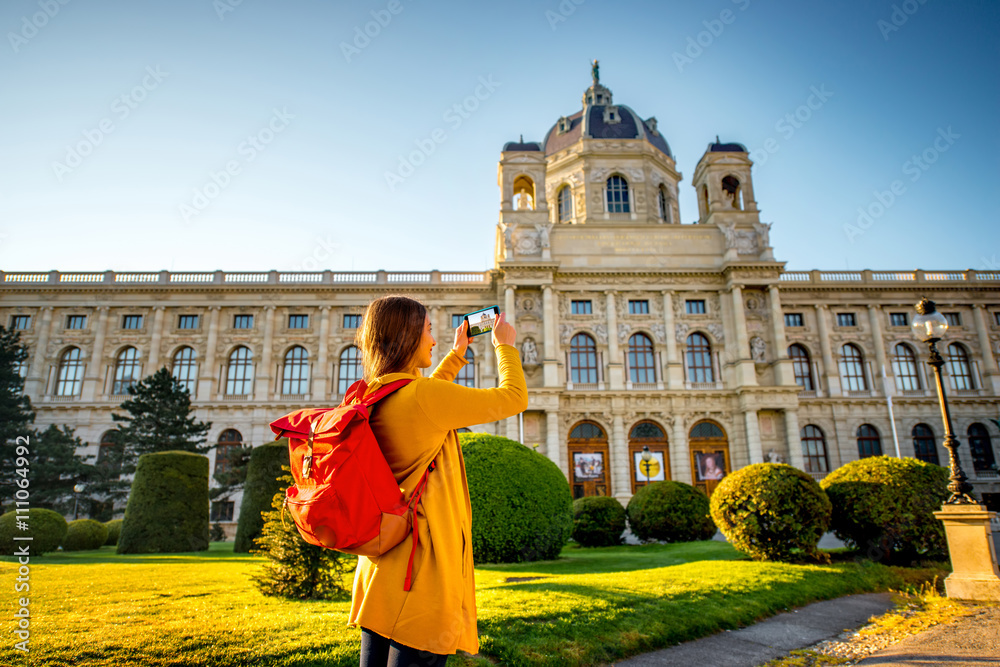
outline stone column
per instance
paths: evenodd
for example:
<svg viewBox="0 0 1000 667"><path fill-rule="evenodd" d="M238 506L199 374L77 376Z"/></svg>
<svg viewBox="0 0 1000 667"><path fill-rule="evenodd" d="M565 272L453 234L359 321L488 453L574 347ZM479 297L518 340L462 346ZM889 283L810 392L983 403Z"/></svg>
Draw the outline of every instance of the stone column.
<svg viewBox="0 0 1000 667"><path fill-rule="evenodd" d="M773 354L776 371L776 384L791 386L795 385L794 371L792 362L788 355L788 345L785 332L783 311L781 307L779 289L777 285L770 285L769 294L771 310L772 336L775 348Z"/></svg>
<svg viewBox="0 0 1000 667"><path fill-rule="evenodd" d="M753 360L750 356L749 344L741 286L735 284L731 290L733 313L733 326L735 330L735 338L736 354L735 358L736 370L736 386L757 386L756 374Z"/></svg>
<svg viewBox="0 0 1000 667"><path fill-rule="evenodd" d="M559 432L559 417L558 410L546 410L546 454L551 461L562 471L564 475L567 475L567 466L561 455L561 440Z"/></svg>
<svg viewBox="0 0 1000 667"><path fill-rule="evenodd" d="M829 315L828 306L824 304L815 306L823 366L823 373L826 380L828 396L838 396L842 394L838 371L833 359L829 334Z"/></svg>
<svg viewBox="0 0 1000 667"><path fill-rule="evenodd" d="M515 287L511 286L507 286L505 289L505 295L504 306L505 320L510 324L515 325L516 314L515 309Z"/></svg>
<svg viewBox="0 0 1000 667"><path fill-rule="evenodd" d="M554 305L553 287L547 284L543 289L544 337L544 387L558 387L558 360L557 337L558 326L557 322L558 312Z"/></svg>
<svg viewBox="0 0 1000 667"><path fill-rule="evenodd" d="M616 302L615 290L606 290L606 315L608 330L608 381L610 390L624 390L624 380L623 367L618 340Z"/></svg>
<svg viewBox="0 0 1000 667"><path fill-rule="evenodd" d="M160 347L163 325L165 318L165 306L158 305L153 307L154 314L149 352L149 366L146 374L152 374L159 370L160 364Z"/></svg>
<svg viewBox="0 0 1000 667"><path fill-rule="evenodd" d="M789 464L801 470L804 470L804 455L801 441L800 428L796 410L784 410L784 419L786 435L786 442L789 455Z"/></svg>
<svg viewBox="0 0 1000 667"><path fill-rule="evenodd" d="M623 419L622 414L614 414L612 418L612 439L610 443L610 461L609 480L611 484L611 494L626 506L631 494L630 471Z"/></svg>
<svg viewBox="0 0 1000 667"><path fill-rule="evenodd" d="M882 386L872 386L873 393L880 391L884 394L886 392L890 392L894 393L894 383L885 382L884 380L889 372L884 345L881 322L881 309L876 305L870 304L868 307L869 320L873 338L876 361L878 368L874 369L880 380L873 384Z"/></svg>
<svg viewBox="0 0 1000 667"><path fill-rule="evenodd" d="M203 364L199 364L198 393L198 399L204 401L214 400L216 387L218 381L216 363L216 350L218 338L220 313L221 307L212 305L209 309L209 321L205 355Z"/></svg>
<svg viewBox="0 0 1000 667"><path fill-rule="evenodd" d="M1000 373L991 346L991 342L986 323L986 312L984 306L977 304L973 306L974 319L984 365L982 381L985 388L992 391L994 396L1000 394Z"/></svg>
<svg viewBox="0 0 1000 667"><path fill-rule="evenodd" d="M672 435L670 441L670 453L671 475L672 480L690 484L694 483L692 474L687 432L684 421L680 416L673 416Z"/></svg>
<svg viewBox="0 0 1000 667"><path fill-rule="evenodd" d="M98 319L96 327L93 348L86 366L86 370L82 388L81 397L82 401L93 401L103 394L105 376L103 366L103 351L109 315L109 306L98 306L96 310L98 314Z"/></svg>
<svg viewBox="0 0 1000 667"><path fill-rule="evenodd" d="M275 306L267 305L264 309L264 326L262 351L259 366L255 368L254 395L254 400L270 400L271 396L272 367L272 352Z"/></svg>
<svg viewBox="0 0 1000 667"><path fill-rule="evenodd" d="M320 306L320 319L318 353L315 371L311 380L311 400L325 400L328 395L328 386L329 348L330 328L332 313L330 305Z"/></svg>
<svg viewBox="0 0 1000 667"><path fill-rule="evenodd" d="M990 521L997 513L988 511L981 504L953 504L944 506L933 515L944 524L950 559L953 571L944 581L948 598L1000 602L1000 571Z"/></svg>
<svg viewBox="0 0 1000 667"><path fill-rule="evenodd" d="M678 356L673 307L673 292L665 289L662 293L663 298L664 320L666 331L665 345L666 349L666 363L665 384L667 389L684 389L683 364Z"/></svg>
<svg viewBox="0 0 1000 667"><path fill-rule="evenodd" d="M45 306L40 309L41 317L37 327L38 335L36 343L32 351L29 371L26 377L23 392L34 400L38 400L45 393L47 376L46 372L47 348L53 323L53 307Z"/></svg>
<svg viewBox="0 0 1000 667"><path fill-rule="evenodd" d="M759 463L763 463L763 455L758 416L757 410L753 409L749 409L744 412L745 427L747 440L748 458L750 464Z"/></svg>

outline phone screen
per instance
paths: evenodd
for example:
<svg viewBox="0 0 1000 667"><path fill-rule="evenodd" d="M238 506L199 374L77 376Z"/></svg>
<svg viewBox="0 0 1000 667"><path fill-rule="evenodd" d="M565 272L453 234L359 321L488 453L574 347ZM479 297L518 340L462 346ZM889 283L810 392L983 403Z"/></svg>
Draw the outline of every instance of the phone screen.
<svg viewBox="0 0 1000 667"><path fill-rule="evenodd" d="M499 310L498 306L494 306L466 314L465 319L468 323L467 334L471 337L491 332L499 315Z"/></svg>

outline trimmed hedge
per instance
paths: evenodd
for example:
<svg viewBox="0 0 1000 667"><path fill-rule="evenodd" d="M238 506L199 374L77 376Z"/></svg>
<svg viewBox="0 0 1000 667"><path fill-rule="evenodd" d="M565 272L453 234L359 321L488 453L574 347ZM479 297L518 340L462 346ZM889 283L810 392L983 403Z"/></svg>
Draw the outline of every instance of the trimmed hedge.
<svg viewBox="0 0 1000 667"><path fill-rule="evenodd" d="M472 508L472 540L473 558L476 563L498 563L555 559L572 533L573 521L572 497L566 477L548 458L510 439L481 433L464 433L459 435L464 458Z"/></svg>
<svg viewBox="0 0 1000 667"><path fill-rule="evenodd" d="M947 489L950 474L946 468L910 458L897 459L893 457L877 456L853 461L839 468L822 480L821 485L828 495L833 507L831 526L834 533L849 546L862 551L865 556L877 561L903 561L921 558L941 558L948 554L943 524L933 516L949 496Z"/></svg>
<svg viewBox="0 0 1000 667"><path fill-rule="evenodd" d="M108 529L103 522L91 519L78 519L68 523L67 531L62 542L63 551L70 551L93 550L98 549L106 543L108 536Z"/></svg>
<svg viewBox="0 0 1000 667"><path fill-rule="evenodd" d="M185 451L166 451L140 455L124 517L116 553L163 553L203 551L209 548L209 459L202 455Z"/></svg>
<svg viewBox="0 0 1000 667"><path fill-rule="evenodd" d="M626 511L619 501L611 497L599 496L577 498L573 503L573 527L572 538L583 547L598 547L619 545L622 541L622 535L626 527Z"/></svg>
<svg viewBox="0 0 1000 667"><path fill-rule="evenodd" d="M248 464L246 480L244 486L233 550L237 553L248 553L255 548L254 540L261 535L264 524L263 514L272 511L272 499L280 490L283 494L288 485L278 479L286 475L281 466L290 467L288 438L284 438L252 449Z"/></svg>
<svg viewBox="0 0 1000 667"><path fill-rule="evenodd" d="M817 557L816 545L828 528L832 505L821 487L810 475L787 464L760 463L744 467L727 476L716 488L710 500L711 516L723 534L732 545L755 560L783 561L787 562Z"/></svg>
<svg viewBox="0 0 1000 667"><path fill-rule="evenodd" d="M30 508L27 513L18 513L12 510L0 516L0 554L13 555L24 546L28 546L29 556L37 556L57 550L67 531L68 525L64 517L56 511L40 508ZM28 530L19 529L16 523L18 519L27 522ZM14 536L29 536L34 538L30 541L13 540Z"/></svg>
<svg viewBox="0 0 1000 667"><path fill-rule="evenodd" d="M123 522L123 519L114 519L106 522L105 524L108 529L108 536L105 544L108 545L117 546L121 532L121 526Z"/></svg>
<svg viewBox="0 0 1000 667"><path fill-rule="evenodd" d="M675 481L663 481L649 484L640 488L630 500L626 508L629 524L634 534L641 540L659 540L667 542L685 542L711 539L715 535L716 527L709 513L709 499L705 493L693 486Z"/></svg>

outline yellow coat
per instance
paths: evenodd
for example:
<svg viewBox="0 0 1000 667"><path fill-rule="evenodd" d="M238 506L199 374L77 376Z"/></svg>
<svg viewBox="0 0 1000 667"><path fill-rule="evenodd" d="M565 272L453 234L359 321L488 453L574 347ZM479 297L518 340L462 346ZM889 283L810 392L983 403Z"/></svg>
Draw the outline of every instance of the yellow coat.
<svg viewBox="0 0 1000 667"><path fill-rule="evenodd" d="M396 480L408 499L431 461L436 458L436 469L429 474L426 488L417 510L419 539L414 561L411 591L402 590L412 543L412 534L390 551L376 558L358 557L348 626L360 626L414 648L439 654L453 654L459 649L475 655L479 651L471 541L471 510L464 461L455 429L500 420L517 414L527 408L527 389L517 349L510 345L496 346L500 382L498 388L480 389L461 386L451 382L467 361L451 350L428 378L401 372L383 375L370 383L369 392L400 378L415 378L412 382L377 403L370 424Z"/></svg>

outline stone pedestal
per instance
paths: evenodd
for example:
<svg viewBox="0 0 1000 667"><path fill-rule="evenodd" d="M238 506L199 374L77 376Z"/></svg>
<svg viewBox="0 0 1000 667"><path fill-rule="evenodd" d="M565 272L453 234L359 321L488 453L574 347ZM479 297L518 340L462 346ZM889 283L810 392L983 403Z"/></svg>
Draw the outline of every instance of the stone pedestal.
<svg viewBox="0 0 1000 667"><path fill-rule="evenodd" d="M983 505L944 505L941 511L933 513L944 524L953 572L945 581L947 597L956 599L1000 602L1000 573L990 525L990 520L995 513L987 511Z"/></svg>

